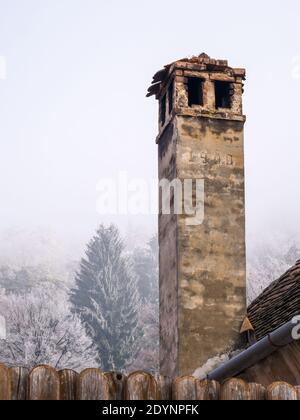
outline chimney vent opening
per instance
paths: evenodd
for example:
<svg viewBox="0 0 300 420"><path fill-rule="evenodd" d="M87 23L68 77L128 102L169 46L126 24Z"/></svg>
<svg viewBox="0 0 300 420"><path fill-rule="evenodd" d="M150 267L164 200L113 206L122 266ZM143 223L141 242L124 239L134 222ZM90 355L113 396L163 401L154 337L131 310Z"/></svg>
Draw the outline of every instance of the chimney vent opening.
<svg viewBox="0 0 300 420"><path fill-rule="evenodd" d="M232 84L228 82L220 81L216 81L215 84L216 107L217 109L221 108L225 108L230 109L232 106Z"/></svg>
<svg viewBox="0 0 300 420"><path fill-rule="evenodd" d="M166 121L166 95L164 95L164 96L161 100L160 118L160 123L161 121L162 126L164 126Z"/></svg>
<svg viewBox="0 0 300 420"><path fill-rule="evenodd" d="M199 106L203 106L204 103L203 98L203 79L198 78L194 77L190 77L189 79L188 77L188 97L189 107L191 107L195 105Z"/></svg>
<svg viewBox="0 0 300 420"><path fill-rule="evenodd" d="M169 113L171 113L173 109L174 103L173 97L174 93L174 81L172 81L168 89L168 97L169 109Z"/></svg>

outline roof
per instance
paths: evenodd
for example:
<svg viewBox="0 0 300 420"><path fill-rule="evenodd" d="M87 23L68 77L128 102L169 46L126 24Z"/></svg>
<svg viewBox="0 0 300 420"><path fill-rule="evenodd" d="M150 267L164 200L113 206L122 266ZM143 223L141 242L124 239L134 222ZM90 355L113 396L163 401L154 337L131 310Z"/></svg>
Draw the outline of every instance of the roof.
<svg viewBox="0 0 300 420"><path fill-rule="evenodd" d="M300 325L299 319L296 323L293 318L300 315L300 259L296 264L277 280L272 283L248 308L248 315L245 319L241 329L241 333L250 332L254 330L256 342L233 358L213 371L209 373L208 378L212 380L223 381L228 378L239 375L243 373L247 375L257 375L257 371L261 373L260 377L266 380L270 377L284 380L288 376L299 381L299 351L300 341L294 338L292 332L296 324ZM279 351L282 352L273 358L271 356ZM251 368L257 368L252 373Z"/></svg>
<svg viewBox="0 0 300 420"><path fill-rule="evenodd" d="M300 315L300 261L298 261L294 267L293 267L277 280L270 285L248 308L248 317L255 331L257 339L259 340L263 338L291 320L296 316Z"/></svg>
<svg viewBox="0 0 300 420"><path fill-rule="evenodd" d="M168 80L174 69L188 70L207 71L218 71L227 72L234 75L238 77L245 78L245 69L234 69L228 66L228 60L218 60L210 58L207 54L203 53L198 56L194 56L190 58L185 58L181 59L169 64L165 65L164 68L157 72L153 77L152 83L147 92L147 97L156 96L157 98L159 94L166 81Z"/></svg>

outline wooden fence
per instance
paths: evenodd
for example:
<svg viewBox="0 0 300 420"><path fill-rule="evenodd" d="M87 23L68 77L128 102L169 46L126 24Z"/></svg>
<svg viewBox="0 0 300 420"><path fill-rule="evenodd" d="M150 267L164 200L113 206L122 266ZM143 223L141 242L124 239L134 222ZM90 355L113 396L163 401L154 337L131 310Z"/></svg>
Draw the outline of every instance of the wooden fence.
<svg viewBox="0 0 300 420"><path fill-rule="evenodd" d="M195 401L238 400L300 400L300 387L295 387L283 382L278 382L270 385L267 389L258 384L249 384L240 379L231 379L221 385L212 381L200 381L190 376L177 378L173 381L165 377L159 376L155 377L144 372L136 372L127 376L117 373L104 373L97 369L88 369L79 374L71 370L58 371L48 366L40 366L30 371L23 368L9 368L0 364L0 400L104 400L111 401L126 400L145 401L169 400L178 401L191 400Z"/></svg>

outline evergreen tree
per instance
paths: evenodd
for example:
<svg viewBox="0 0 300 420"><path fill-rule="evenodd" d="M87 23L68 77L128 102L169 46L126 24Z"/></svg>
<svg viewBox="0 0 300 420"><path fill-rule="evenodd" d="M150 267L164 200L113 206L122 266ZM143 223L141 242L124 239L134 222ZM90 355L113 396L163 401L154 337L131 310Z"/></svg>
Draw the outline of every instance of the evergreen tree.
<svg viewBox="0 0 300 420"><path fill-rule="evenodd" d="M98 351L98 362L105 371L123 370L131 364L139 349L142 332L138 325L139 301L136 279L132 273L129 261L124 252L124 246L117 228L113 226L107 228L101 225L96 234L87 247L86 258L82 259L79 272L76 277L76 286L71 293L71 300L76 311L80 316L86 328L88 335L93 339Z"/></svg>
<svg viewBox="0 0 300 420"><path fill-rule="evenodd" d="M138 289L143 303L139 318L140 325L143 329L144 333L141 344L141 349L130 368L130 370L146 370L154 373L158 373L159 357L159 309L158 254L158 238L156 234L148 243L145 248L138 248L134 250L132 257L134 270L138 283Z"/></svg>
<svg viewBox="0 0 300 420"><path fill-rule="evenodd" d="M154 305L158 304L159 292L159 286L158 279L159 275L158 258L158 238L155 234L148 243L146 248L139 248L135 249L132 256L134 272L137 278L138 286L139 293L143 301L148 304L150 303Z"/></svg>

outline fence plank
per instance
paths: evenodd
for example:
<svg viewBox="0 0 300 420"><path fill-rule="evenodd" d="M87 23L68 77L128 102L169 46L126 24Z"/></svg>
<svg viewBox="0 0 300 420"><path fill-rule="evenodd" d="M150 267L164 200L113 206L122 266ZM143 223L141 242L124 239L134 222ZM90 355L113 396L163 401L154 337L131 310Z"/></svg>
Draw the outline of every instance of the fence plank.
<svg viewBox="0 0 300 420"><path fill-rule="evenodd" d="M126 389L127 377L121 373L115 372L108 372L110 373L105 373L105 376L108 380L109 384L110 400L120 401L124 400L125 396Z"/></svg>
<svg viewBox="0 0 300 420"><path fill-rule="evenodd" d="M220 384L214 381L204 380L203 381L197 380L196 383L196 399L200 401L218 401L220 398Z"/></svg>
<svg viewBox="0 0 300 420"><path fill-rule="evenodd" d="M158 400L159 395L158 394L159 391L157 383L154 377L148 373L142 372L136 372L128 376L127 382L126 393L126 400L137 401L145 401Z"/></svg>
<svg viewBox="0 0 300 420"><path fill-rule="evenodd" d="M221 401L248 401L250 400L250 396L249 385L244 381L240 379L233 379L226 381L221 387Z"/></svg>
<svg viewBox="0 0 300 420"><path fill-rule="evenodd" d="M35 400L51 401L60 399L60 383L59 376L57 372L54 368L47 366L38 366L29 373L28 394L28 400Z"/></svg>
<svg viewBox="0 0 300 420"><path fill-rule="evenodd" d="M65 369L58 372L60 380L60 398L61 400L72 401L76 400L77 392L77 383L79 375L78 373L72 370Z"/></svg>
<svg viewBox="0 0 300 420"><path fill-rule="evenodd" d="M300 386L296 386L295 388L297 395L298 400L300 401Z"/></svg>
<svg viewBox="0 0 300 420"><path fill-rule="evenodd" d="M0 365L0 401L11 400L12 395L11 382L11 374L10 369L3 365Z"/></svg>
<svg viewBox="0 0 300 420"><path fill-rule="evenodd" d="M191 376L184 376L178 378L174 380L172 390L172 399L176 401L177 400L183 400L181 401L189 400L193 400L193 401L197 400L197 391L196 386L197 380L195 377Z"/></svg>
<svg viewBox="0 0 300 420"><path fill-rule="evenodd" d="M294 387L286 382L275 382L266 389L263 385L252 383L247 383L241 379L230 379L222 385L214 381L205 380L201 381L191 376L185 376L177 378L172 382L169 378L160 375L154 376L142 371L136 372L127 377L119 372L110 372L104 373L99 369L88 369L79 374L71 370L63 370L59 372L49 366L40 366L30 371L26 368L16 367L8 368L0 363L0 400L102 400L106 401L139 400L143 401L160 400L190 400L194 401L239 400L274 400L281 401L300 400L300 386Z"/></svg>
<svg viewBox="0 0 300 420"><path fill-rule="evenodd" d="M259 384L251 383L249 385L249 399L250 401L254 401L265 400L266 398L266 388Z"/></svg>
<svg viewBox="0 0 300 420"><path fill-rule="evenodd" d="M160 375L157 375L155 378L157 383L158 389L158 400L165 401L171 400L172 394L172 380L168 377Z"/></svg>
<svg viewBox="0 0 300 420"><path fill-rule="evenodd" d="M284 382L276 382L269 386L267 390L267 400L280 401L294 401L298 400L298 397L296 389L292 386L291 385Z"/></svg>
<svg viewBox="0 0 300 420"><path fill-rule="evenodd" d="M24 368L20 367L14 367L10 369L11 373L11 380L12 394L11 399L15 401L23 401L27 399L27 394L29 375L29 369Z"/></svg>
<svg viewBox="0 0 300 420"><path fill-rule="evenodd" d="M88 369L79 374L77 397L78 400L91 401L106 401L110 400L110 387L108 378L105 375L100 369Z"/></svg>

